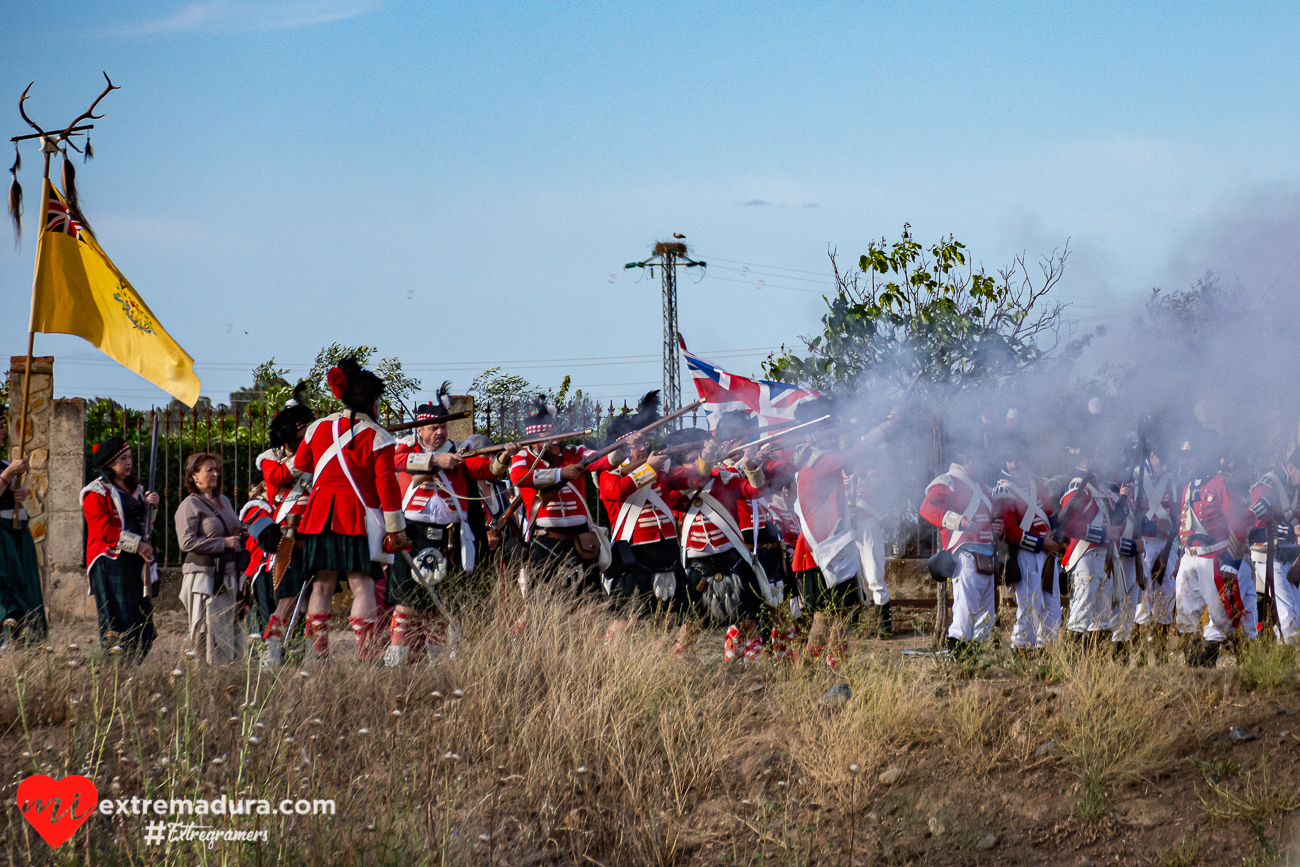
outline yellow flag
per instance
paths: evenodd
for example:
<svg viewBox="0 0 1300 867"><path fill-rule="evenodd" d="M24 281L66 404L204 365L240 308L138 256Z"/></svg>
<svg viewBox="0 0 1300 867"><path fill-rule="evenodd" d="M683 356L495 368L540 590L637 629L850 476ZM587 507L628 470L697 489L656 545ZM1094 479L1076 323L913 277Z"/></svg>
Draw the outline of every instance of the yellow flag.
<svg viewBox="0 0 1300 867"><path fill-rule="evenodd" d="M73 334L87 340L113 359L191 407L199 397L200 383L193 370L193 360L165 331L133 287L106 256L87 227L75 219L61 195L46 178L43 187L42 225L38 243L30 328L32 332Z"/></svg>

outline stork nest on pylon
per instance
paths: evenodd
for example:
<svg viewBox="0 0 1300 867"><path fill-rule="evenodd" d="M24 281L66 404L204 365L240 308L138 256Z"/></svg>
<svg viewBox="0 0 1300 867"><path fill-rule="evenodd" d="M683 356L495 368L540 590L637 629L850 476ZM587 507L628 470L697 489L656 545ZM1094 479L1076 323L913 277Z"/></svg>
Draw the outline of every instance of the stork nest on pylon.
<svg viewBox="0 0 1300 867"><path fill-rule="evenodd" d="M687 253L687 247L684 243L678 242L665 242L661 241L654 244L653 253L656 255L662 255L668 253L685 256Z"/></svg>

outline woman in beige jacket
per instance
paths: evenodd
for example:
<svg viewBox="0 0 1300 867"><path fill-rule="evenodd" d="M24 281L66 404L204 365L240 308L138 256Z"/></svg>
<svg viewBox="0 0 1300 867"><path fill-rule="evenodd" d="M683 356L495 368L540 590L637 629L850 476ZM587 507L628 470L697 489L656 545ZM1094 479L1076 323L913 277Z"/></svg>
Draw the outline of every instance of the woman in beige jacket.
<svg viewBox="0 0 1300 867"><path fill-rule="evenodd" d="M237 598L244 577L237 564L243 548L240 522L229 500L220 492L220 459L214 454L198 453L187 459L184 473L185 485L190 494L180 505L175 514L175 524L180 547L186 554L182 570L181 600L188 613L189 639L194 650L206 647L207 660L211 663L231 662L242 654L242 640L236 628Z"/></svg>

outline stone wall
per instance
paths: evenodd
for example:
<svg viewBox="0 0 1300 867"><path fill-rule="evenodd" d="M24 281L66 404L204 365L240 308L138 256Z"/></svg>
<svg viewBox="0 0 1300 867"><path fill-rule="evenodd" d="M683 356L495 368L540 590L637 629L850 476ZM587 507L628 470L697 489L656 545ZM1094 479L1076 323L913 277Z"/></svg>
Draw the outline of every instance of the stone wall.
<svg viewBox="0 0 1300 867"><path fill-rule="evenodd" d="M42 587L48 611L52 617L94 617L94 605L87 602L84 563L84 527L78 494L83 485L84 463L85 400L79 398L54 400L53 395L54 357L37 357L33 360L28 402L28 425L24 451L31 467L22 484L30 490L26 504L41 571ZM11 358L8 454L16 458L22 410L26 356L15 356Z"/></svg>

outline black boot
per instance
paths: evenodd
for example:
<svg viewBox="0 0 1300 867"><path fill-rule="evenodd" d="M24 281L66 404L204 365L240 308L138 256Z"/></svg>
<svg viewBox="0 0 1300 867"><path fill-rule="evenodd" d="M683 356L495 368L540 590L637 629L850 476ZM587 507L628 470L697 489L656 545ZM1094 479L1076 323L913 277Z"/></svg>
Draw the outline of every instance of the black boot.
<svg viewBox="0 0 1300 867"><path fill-rule="evenodd" d="M887 602L877 607L877 614L878 618L877 631L877 637L884 639L893 637L892 611L892 607L891 603Z"/></svg>

